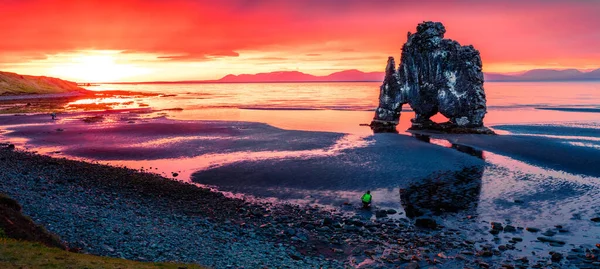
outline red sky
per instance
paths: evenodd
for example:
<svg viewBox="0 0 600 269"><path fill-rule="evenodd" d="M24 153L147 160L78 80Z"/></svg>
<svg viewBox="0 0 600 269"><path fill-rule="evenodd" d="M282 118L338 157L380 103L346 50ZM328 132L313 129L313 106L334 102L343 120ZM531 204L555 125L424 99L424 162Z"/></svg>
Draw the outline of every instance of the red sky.
<svg viewBox="0 0 600 269"><path fill-rule="evenodd" d="M484 0L410 1L388 0L264 0L190 0L100 1L0 0L0 70L39 75L51 75L79 81L121 81L215 79L227 74L252 73L286 70L294 70L320 75L347 69L359 69L365 71L383 71L388 55L398 58L408 30L413 32L418 22L425 20L442 21L447 27L447 36L464 44L473 44L481 53L485 72L515 72L535 68L567 68L590 69L600 67L600 1L517 0L501 1Z"/></svg>

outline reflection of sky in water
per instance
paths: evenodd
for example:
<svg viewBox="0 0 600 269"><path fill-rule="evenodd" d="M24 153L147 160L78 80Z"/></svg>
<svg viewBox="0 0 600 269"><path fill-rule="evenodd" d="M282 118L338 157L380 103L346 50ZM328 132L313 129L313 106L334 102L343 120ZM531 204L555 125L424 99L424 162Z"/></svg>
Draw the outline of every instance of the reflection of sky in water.
<svg viewBox="0 0 600 269"><path fill-rule="evenodd" d="M273 159L284 159L289 158L300 159L331 156L340 153L345 150L355 148L368 146L368 141L364 140L361 136L353 135L346 135L336 141L331 147L323 149L284 151L246 151L240 152L205 154L191 158L162 159L154 160L117 160L109 162L110 164L123 165L132 168L137 169L153 167L155 171L167 176L174 172L179 172L178 179L189 182L192 173L200 170L204 170L229 165L233 163L244 161L259 161ZM154 145L160 141L154 140L149 142L141 143L142 145L149 143ZM220 138L210 137L209 139L215 139L219 140ZM164 141L173 139L160 139ZM227 140L233 138L223 138ZM190 137L188 139L194 139Z"/></svg>
<svg viewBox="0 0 600 269"><path fill-rule="evenodd" d="M372 110L377 106L380 82L364 82L362 83L274 83L198 84L145 84L131 85L107 84L88 88L95 91L116 90L147 92L162 94L173 94L177 95L167 98L150 98L152 105L163 105L170 106L174 104L186 106L185 109L224 107L317 109L368 110ZM597 93L600 88L600 82L486 82L485 86L488 105L492 110L512 108L558 106L584 106L597 107L600 102L600 97Z"/></svg>

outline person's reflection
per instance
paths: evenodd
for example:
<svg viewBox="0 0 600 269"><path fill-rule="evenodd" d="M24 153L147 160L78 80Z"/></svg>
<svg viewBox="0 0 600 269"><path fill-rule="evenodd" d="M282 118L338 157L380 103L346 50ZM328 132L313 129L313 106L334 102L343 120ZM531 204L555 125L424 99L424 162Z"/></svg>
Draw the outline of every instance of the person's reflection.
<svg viewBox="0 0 600 269"><path fill-rule="evenodd" d="M401 203L405 210L407 217L413 218L425 215L440 215L447 212L457 212L476 208L481 190L481 180L484 170L483 166L477 167L469 167L457 172L450 172L434 175L417 184L412 185L404 189L400 189L400 193Z"/></svg>

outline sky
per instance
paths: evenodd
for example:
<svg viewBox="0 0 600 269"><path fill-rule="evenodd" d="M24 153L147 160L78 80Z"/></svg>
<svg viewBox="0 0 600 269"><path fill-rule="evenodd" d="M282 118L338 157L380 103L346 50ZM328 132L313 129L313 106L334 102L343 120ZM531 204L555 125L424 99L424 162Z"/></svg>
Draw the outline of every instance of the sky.
<svg viewBox="0 0 600 269"><path fill-rule="evenodd" d="M228 74L255 73L277 71L299 71L316 75L324 75L341 70L384 71L388 55L398 58L408 31L415 32L416 25L423 21L441 21L447 28L446 36L465 45L472 44L480 51L485 72L512 73L538 68L591 70L600 67L600 0L561 1L555 0L509 0L505 1L479 0L412 1L390 0L125 0L118 1L53 0L0 0L0 70L24 74L54 76L80 82L207 80L220 78Z"/></svg>

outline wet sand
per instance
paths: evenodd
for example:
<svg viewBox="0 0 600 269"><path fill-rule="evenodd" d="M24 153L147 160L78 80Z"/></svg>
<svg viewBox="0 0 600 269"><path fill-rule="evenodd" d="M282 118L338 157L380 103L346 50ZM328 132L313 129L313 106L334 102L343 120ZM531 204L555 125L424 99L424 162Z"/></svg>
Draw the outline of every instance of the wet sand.
<svg viewBox="0 0 600 269"><path fill-rule="evenodd" d="M56 121L50 121L46 115L0 117L4 138L17 145L47 154L85 160L99 160L112 165L125 165L188 182L192 179L201 186L215 188L231 197L241 197L248 201L284 203L290 202L310 206L318 205L366 221L377 221L375 211L391 209L400 213L382 219L399 221L411 227L419 216L429 218L454 231L461 231L460 236L451 240L475 242L471 247L453 249L469 252L474 256L461 261L470 262L480 260L496 265L506 262L517 265L516 257L527 257L533 264L547 262L552 252L559 252L566 256L580 250L591 249L599 242L600 225L590 220L600 215L600 206L596 201L600 188L597 178L597 168L584 162L599 158L593 148L575 146L552 136L558 134L571 134L568 139L594 142L595 131L575 129L557 130L550 126L497 126L497 128L515 134L495 136L442 136L414 137L392 134L364 135L284 130L259 123L219 121L181 121L164 118L159 112L129 110L125 111L65 114ZM538 234L519 230L496 235L490 233L490 221L518 227L536 227L542 230ZM365 189L373 190L376 203L372 212L356 210L356 201ZM383 264L387 248L370 258L343 251L336 259L356 259L360 262ZM566 242L566 247L552 246L539 240L540 233L557 234L548 237ZM451 268L461 254L447 249L444 255L452 254L452 259L442 261ZM83 119L102 115L102 120L88 122ZM566 267L576 264L581 258L562 263ZM516 243L511 237L520 237L524 242ZM493 254L489 257L485 254L486 248ZM559 233L558 225L567 232ZM575 159L565 160L566 155Z"/></svg>
<svg viewBox="0 0 600 269"><path fill-rule="evenodd" d="M600 159L600 151L592 147L587 147L575 146L562 139L552 138L545 136L540 136L539 134L549 135L558 134L566 136L576 137L583 129L585 134L600 138L600 130L588 128L562 127L536 126L530 125L528 126L495 126L494 128L502 130L515 131L522 129L531 130L530 135L508 135L492 136L472 135L468 134L464 135L445 135L429 134L431 137L448 140L453 144L470 146L480 150L487 151L502 155L531 164L542 167L555 170L564 171L568 173L585 175L593 177L600 177L600 166L595 165ZM574 140L580 140L575 137Z"/></svg>

